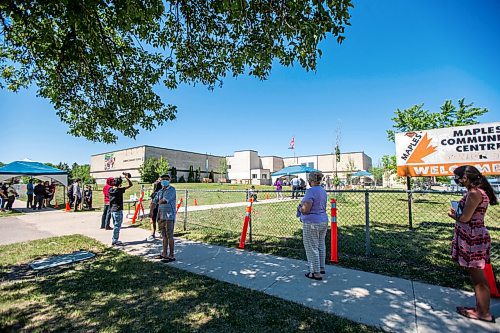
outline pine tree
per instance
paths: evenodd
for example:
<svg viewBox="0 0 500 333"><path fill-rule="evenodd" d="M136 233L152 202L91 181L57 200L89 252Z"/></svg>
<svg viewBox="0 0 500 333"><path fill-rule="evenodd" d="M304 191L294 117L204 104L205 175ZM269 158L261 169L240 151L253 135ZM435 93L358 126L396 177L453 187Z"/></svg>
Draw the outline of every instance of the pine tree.
<svg viewBox="0 0 500 333"><path fill-rule="evenodd" d="M192 164L189 169L188 179L188 183L193 183L195 181L193 168Z"/></svg>
<svg viewBox="0 0 500 333"><path fill-rule="evenodd" d="M172 167L170 170L171 177L171 181L172 183L176 183L177 181L177 171L175 167Z"/></svg>

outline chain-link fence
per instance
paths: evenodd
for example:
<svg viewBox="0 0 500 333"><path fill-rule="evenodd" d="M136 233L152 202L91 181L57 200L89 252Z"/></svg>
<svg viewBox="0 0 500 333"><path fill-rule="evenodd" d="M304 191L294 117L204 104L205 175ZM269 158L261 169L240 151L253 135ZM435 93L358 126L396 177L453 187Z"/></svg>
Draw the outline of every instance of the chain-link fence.
<svg viewBox="0 0 500 333"><path fill-rule="evenodd" d="M377 190L346 190L344 191L328 191L329 201L333 196L337 201L338 245L339 262L345 266L386 273L397 276L414 277L431 282L440 282L444 279L450 279L449 272L457 269L450 259L450 244L453 233L454 223L447 215L451 200L460 200L462 193L426 191ZM190 207L187 211L181 208L179 212L177 226L179 234L204 241L213 242L235 247L239 242L245 213L247 191L178 191L178 197L187 195ZM247 249L300 258L305 258L302 242L302 225L295 214L300 199L291 199L291 192L283 191L283 199L276 199L276 191L256 191L257 201L252 205L251 223L247 240ZM492 263L494 267L500 267L500 206L489 206L485 221L492 239ZM211 202L209 206L201 207L197 211L191 206L197 196L199 201ZM444 285L458 286L455 282L450 281ZM225 199L216 203L217 197ZM239 206L230 206L237 202L240 202ZM328 234L327 245L331 241ZM431 278L422 275L429 273Z"/></svg>

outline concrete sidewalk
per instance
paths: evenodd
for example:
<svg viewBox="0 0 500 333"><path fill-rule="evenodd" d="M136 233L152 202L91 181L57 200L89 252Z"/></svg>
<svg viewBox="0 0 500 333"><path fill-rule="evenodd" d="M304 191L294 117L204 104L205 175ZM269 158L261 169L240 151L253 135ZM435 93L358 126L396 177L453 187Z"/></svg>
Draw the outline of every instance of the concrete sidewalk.
<svg viewBox="0 0 500 333"><path fill-rule="evenodd" d="M397 332L500 332L500 320L493 324L467 319L455 313L456 305L474 306L474 298L472 293L408 280L327 265L324 281L316 281L305 278L307 266L305 261L279 257L253 252L176 239L176 261L167 265L258 291L359 322ZM59 211L48 210L39 212L0 219L0 244L4 244L53 236L73 234L82 234L96 239L106 244L111 243L111 232L100 229L100 213L91 212L67 213ZM129 225L125 222L119 238L125 243L123 250L131 254L150 258L160 252L160 241L146 242L149 231ZM500 300L492 300L492 312L496 317L500 317Z"/></svg>

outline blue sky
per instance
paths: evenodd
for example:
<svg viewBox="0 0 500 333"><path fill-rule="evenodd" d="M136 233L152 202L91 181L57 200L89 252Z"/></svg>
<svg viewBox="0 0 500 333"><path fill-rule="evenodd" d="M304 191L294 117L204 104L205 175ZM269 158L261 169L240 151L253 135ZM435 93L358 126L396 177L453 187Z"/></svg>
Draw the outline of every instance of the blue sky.
<svg viewBox="0 0 500 333"><path fill-rule="evenodd" d="M394 143L387 141L386 130L391 128L391 118L397 108L404 109L416 104L425 103L425 108L437 111L446 99L456 100L463 98L491 111L480 118L481 122L500 121L500 10L500 0L474 1L469 0L369 1L354 1L351 24L346 31L346 39L340 47L331 38L321 44L323 54L316 72L307 72L299 67L284 68L276 64L268 81L262 81L246 76L224 79L224 86L211 91L201 86L182 86L177 91L159 90L164 101L178 106L177 119L150 132L144 131L134 140L120 136L116 144L93 143L66 134L67 128L58 118L49 102L36 97L35 87L16 94L0 89L0 110L3 138L0 148L0 161L5 163L25 158L43 162L89 163L90 155L134 146L151 145L217 155L231 155L236 150L254 149L261 155L291 156L292 152L288 148L291 137L295 135L296 155L330 154L335 141L337 127L341 128L341 152L362 151L371 156L375 166L381 156L395 153Z"/></svg>

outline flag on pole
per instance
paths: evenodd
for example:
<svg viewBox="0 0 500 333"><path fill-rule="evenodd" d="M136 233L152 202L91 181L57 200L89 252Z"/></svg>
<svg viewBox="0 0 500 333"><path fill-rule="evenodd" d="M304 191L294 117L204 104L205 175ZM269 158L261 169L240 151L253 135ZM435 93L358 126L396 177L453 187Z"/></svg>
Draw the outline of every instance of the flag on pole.
<svg viewBox="0 0 500 333"><path fill-rule="evenodd" d="M294 141L294 137L292 137L289 148L287 149L294 149L294 143L295 145Z"/></svg>

